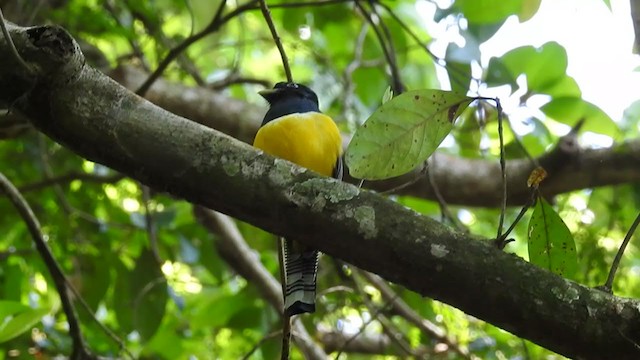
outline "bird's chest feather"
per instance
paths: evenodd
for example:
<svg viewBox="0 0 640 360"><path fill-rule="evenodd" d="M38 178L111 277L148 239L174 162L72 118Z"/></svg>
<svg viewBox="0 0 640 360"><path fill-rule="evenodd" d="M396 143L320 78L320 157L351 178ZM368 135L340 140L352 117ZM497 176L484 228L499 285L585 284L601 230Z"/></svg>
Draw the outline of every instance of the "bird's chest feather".
<svg viewBox="0 0 640 360"><path fill-rule="evenodd" d="M315 112L290 114L271 121L260 128L254 140L254 146L263 150L271 155L285 159L324 175L331 176L341 151L341 137L337 127L331 118L323 114Z"/></svg>

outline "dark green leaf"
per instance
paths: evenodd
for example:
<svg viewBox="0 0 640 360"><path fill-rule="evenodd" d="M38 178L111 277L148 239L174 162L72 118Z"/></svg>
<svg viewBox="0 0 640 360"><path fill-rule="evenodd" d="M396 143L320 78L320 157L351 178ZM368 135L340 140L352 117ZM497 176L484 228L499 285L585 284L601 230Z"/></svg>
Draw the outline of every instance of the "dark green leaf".
<svg viewBox="0 0 640 360"><path fill-rule="evenodd" d="M131 290L134 295L132 307L133 313L133 324L140 334L143 341L150 339L156 331L160 325L164 316L168 295L167 282L159 267L159 265L150 250L145 250L136 261L136 265L131 275Z"/></svg>

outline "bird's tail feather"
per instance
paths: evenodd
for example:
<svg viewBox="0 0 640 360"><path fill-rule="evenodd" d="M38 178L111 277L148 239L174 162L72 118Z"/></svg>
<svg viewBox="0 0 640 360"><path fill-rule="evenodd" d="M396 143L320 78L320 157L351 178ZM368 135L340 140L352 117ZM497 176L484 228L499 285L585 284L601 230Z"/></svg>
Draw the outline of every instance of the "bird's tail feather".
<svg viewBox="0 0 640 360"><path fill-rule="evenodd" d="M315 298L318 261L319 254L317 250L309 249L305 249L298 252L293 240L285 239L284 244L285 280L285 312L290 316L302 313L311 313L315 311Z"/></svg>

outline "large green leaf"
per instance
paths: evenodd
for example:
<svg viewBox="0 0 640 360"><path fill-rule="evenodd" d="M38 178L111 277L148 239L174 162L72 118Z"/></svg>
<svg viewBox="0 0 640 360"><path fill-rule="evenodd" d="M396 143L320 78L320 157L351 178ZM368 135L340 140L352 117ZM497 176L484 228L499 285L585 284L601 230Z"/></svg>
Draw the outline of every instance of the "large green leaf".
<svg viewBox="0 0 640 360"><path fill-rule="evenodd" d="M520 10L522 0L458 0L454 3L457 7L464 15L470 23L486 24L495 23L505 19L511 15L517 14Z"/></svg>
<svg viewBox="0 0 640 360"><path fill-rule="evenodd" d="M462 12L469 22L479 24L490 24L497 23L504 20L511 15L517 15L522 23L531 18L537 11L542 0L457 0L455 3L456 7Z"/></svg>
<svg viewBox="0 0 640 360"><path fill-rule="evenodd" d="M603 134L615 138L621 136L620 131L617 125L605 112L595 105L580 98L576 97L562 97L555 98L541 108L545 115L557 121L573 127L581 119L585 120L582 130Z"/></svg>
<svg viewBox="0 0 640 360"><path fill-rule="evenodd" d="M33 325L40 321L43 316L47 314L50 310L45 308L37 309L33 309L16 301L4 301L0 300L0 343L2 343L12 339L30 330Z"/></svg>
<svg viewBox="0 0 640 360"><path fill-rule="evenodd" d="M529 223L528 232L529 236L528 245L529 258L530 262L536 265L568 278L573 278L578 266L576 249L573 237L566 225L560 217L544 198L540 197L537 201L531 218Z"/></svg>
<svg viewBox="0 0 640 360"><path fill-rule="evenodd" d="M355 133L345 155L346 163L352 176L363 179L383 179L401 175L410 171L426 160L430 156L449 133L455 120L468 106L474 99L450 91L432 90L416 90L401 94L379 107Z"/></svg>
<svg viewBox="0 0 640 360"><path fill-rule="evenodd" d="M575 94L575 81L566 80L567 58L566 49L556 42L548 42L537 48L530 46L523 46L510 51L499 58L492 58L488 66L486 80L487 84L494 86L498 85L509 84L515 87L517 77L522 74L526 75L528 88L530 92L554 95Z"/></svg>

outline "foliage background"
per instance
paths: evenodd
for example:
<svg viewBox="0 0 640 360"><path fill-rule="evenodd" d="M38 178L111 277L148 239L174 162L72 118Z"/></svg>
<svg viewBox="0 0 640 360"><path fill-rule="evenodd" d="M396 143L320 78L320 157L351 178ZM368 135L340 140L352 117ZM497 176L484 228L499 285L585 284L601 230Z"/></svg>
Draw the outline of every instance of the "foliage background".
<svg viewBox="0 0 640 360"><path fill-rule="evenodd" d="M218 252L219 235L206 230L195 218L190 204L146 188L100 165L85 160L22 124L18 132L8 117L0 120L3 138L0 142L0 170L20 187L39 218L57 259L98 320L109 327L136 357L173 359L202 358L236 359L248 354L257 359L274 359L279 352L279 338L268 336L279 329L279 315L248 281L237 274ZM549 151L568 127L585 118L582 130L603 135L619 142L637 137L639 104L633 103L622 119L612 119L594 105L583 101L576 81L566 74L567 56L561 44L551 42L539 47L519 47L483 65L479 45L490 38L510 15L524 22L536 13L540 0L485 1L459 0L436 12L436 20L450 22L466 40L466 47L449 44L444 60L436 58L423 47L433 40L416 11L416 2L401 0L367 7L388 34L403 85L408 89L448 87L435 75L438 67L446 69L452 90L483 96L490 88L508 85L512 91L524 88L519 94L522 108L543 102L535 116L514 119L520 132L505 131L507 158L514 159L527 156L518 142L534 157ZM389 68L379 41L364 15L349 1L323 1L294 6L295 2L270 3L272 14L290 60L295 80L309 84L319 94L322 109L336 119L344 133L350 133L378 106L390 82ZM81 43L90 63L108 73L123 65L154 71L170 49L207 27L221 3L201 0L113 1L70 0L66 1L0 2L8 20L21 24L58 23L70 31ZM455 359L463 356L388 309L378 290L347 265L324 256L319 273L319 309L316 315L301 318L308 331L333 355L345 359L407 357L407 349L389 340L388 331L400 335L412 355ZM36 252L24 225L7 200L0 200L0 301L25 304L19 329L3 330L17 336L0 343L2 358L51 358L58 354L69 354L71 345L63 312L46 267ZM255 92L284 78L279 55L259 10L245 11L219 29L188 47L162 74L165 79L191 86L202 86L253 104L264 104ZM640 194L636 183L563 193L555 197L555 206L576 239L579 257L577 281L591 287L604 283L616 249L636 215ZM398 286L393 289L419 316L440 326L455 345L482 359L532 359L561 357L441 303L423 298ZM441 152L467 158L497 159L499 150L495 112L486 107L464 113ZM454 224L480 236L494 237L499 209L458 206L447 206L457 219ZM277 278L279 272L274 237L250 225L238 222L237 226L259 261ZM104 356L123 356L122 349L79 306L78 311L90 349ZM638 248L633 242L625 254L614 289L617 295L638 298ZM387 341L390 345L369 355L329 346L327 334L348 338L364 327L361 337ZM424 214L451 223L441 213L439 202L408 196L392 196L397 201ZM516 228L508 250L527 258L526 228L530 211ZM520 208L507 210L507 223L512 223ZM228 10L243 3L228 2ZM296 349L291 357L303 358ZM582 137L582 146L593 146Z"/></svg>

